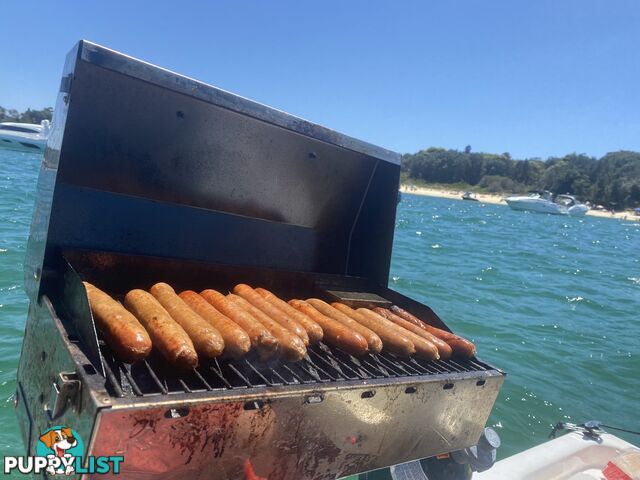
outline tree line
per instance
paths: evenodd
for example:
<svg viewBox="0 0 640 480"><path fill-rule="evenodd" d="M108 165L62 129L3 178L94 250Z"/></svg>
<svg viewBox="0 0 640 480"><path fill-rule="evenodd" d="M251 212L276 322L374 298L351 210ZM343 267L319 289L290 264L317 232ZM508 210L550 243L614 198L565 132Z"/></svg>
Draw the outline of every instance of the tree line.
<svg viewBox="0 0 640 480"><path fill-rule="evenodd" d="M582 154L571 154L560 157L551 157L545 161L538 159L513 160L508 153L498 154L472 152L468 145L464 151L439 148L431 148L403 156L402 168L406 177L426 182L447 184L460 183L486 191L500 193L521 193L531 190L548 190L557 194L573 194L581 200L603 205L608 208L617 210L640 207L640 152L622 151L608 153L599 159Z"/></svg>
<svg viewBox="0 0 640 480"><path fill-rule="evenodd" d="M28 109L22 113L14 109L6 109L0 105L0 122L14 122L23 123L40 124L42 120L48 119L47 120L51 121L53 113L53 107L47 107L40 110L36 110Z"/></svg>

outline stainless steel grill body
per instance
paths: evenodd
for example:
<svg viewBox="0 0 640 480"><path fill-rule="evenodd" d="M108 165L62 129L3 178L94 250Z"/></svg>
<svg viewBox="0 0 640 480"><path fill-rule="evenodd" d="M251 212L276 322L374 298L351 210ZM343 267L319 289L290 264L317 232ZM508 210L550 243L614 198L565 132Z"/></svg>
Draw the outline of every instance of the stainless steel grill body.
<svg viewBox="0 0 640 480"><path fill-rule="evenodd" d="M81 280L90 281L119 299L131 288L147 288L159 280L171 283L177 290L213 288L226 291L239 281L269 288L283 298L332 297L332 292L347 292L354 298L374 298L401 306L443 328L448 328L430 308L387 288L397 197L399 158L396 154L87 42L80 42L67 57L52 136L45 154L25 267L26 286L31 302L18 375L17 411L25 443L32 455L40 432L53 425L70 424L87 442L87 455L124 455L123 473L129 478L240 478L244 461L250 458L259 474L272 479L297 478L328 479L475 445L503 382L504 373L477 359L427 362L384 354L356 358L323 344L311 347L307 358L299 363L247 359L207 361L191 372L177 372L156 355L131 367L118 361L97 334Z"/></svg>

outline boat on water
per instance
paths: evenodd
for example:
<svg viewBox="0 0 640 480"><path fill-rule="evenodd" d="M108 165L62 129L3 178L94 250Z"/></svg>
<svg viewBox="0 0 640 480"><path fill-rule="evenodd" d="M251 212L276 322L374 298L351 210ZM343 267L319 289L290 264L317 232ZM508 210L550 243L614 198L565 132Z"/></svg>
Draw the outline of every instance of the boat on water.
<svg viewBox="0 0 640 480"><path fill-rule="evenodd" d="M476 194L468 191L466 192L464 192L462 196L462 200L472 201L476 201L477 203L478 199L476 198Z"/></svg>
<svg viewBox="0 0 640 480"><path fill-rule="evenodd" d="M512 210L528 211L558 215L584 216L590 208L581 203L572 195L558 195L554 196L551 192L545 191L539 192L531 192L525 196L511 196L504 199Z"/></svg>
<svg viewBox="0 0 640 480"><path fill-rule="evenodd" d="M606 431L598 421L590 421L579 425L570 423L558 423L553 430L548 441L496 462L496 449L500 447L500 437L490 428L486 428L478 444L472 447L444 455L393 466L386 472L379 471L360 475L358 480L560 480L632 480L640 477L640 448ZM566 430L570 433L555 438L557 430Z"/></svg>
<svg viewBox="0 0 640 480"><path fill-rule="evenodd" d="M40 125L35 124L6 122L0 123L0 147L23 151L36 152L44 152L47 140L50 130L50 122L47 120L43 120Z"/></svg>
<svg viewBox="0 0 640 480"><path fill-rule="evenodd" d="M548 441L497 462L488 470L474 475L474 480L500 480L504 479L519 480L599 480L603 479L611 480L640 478L640 448L620 438L601 429L598 422L587 422L581 425L569 424L557 424L571 431L568 434ZM555 437L555 428L551 435Z"/></svg>

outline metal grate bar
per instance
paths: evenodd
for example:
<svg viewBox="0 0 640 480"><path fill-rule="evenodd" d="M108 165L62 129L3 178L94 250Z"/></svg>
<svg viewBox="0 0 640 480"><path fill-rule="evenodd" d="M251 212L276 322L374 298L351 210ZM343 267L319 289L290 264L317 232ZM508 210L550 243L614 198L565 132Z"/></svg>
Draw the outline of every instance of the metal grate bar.
<svg viewBox="0 0 640 480"><path fill-rule="evenodd" d="M407 375L412 376L418 373L397 360L400 360L394 355L387 353L385 354L384 352L380 354L380 359L398 369L402 372L400 375Z"/></svg>
<svg viewBox="0 0 640 480"><path fill-rule="evenodd" d="M272 386L276 385L265 377L264 377L254 365L246 359L244 361L251 370L259 376L266 385Z"/></svg>
<svg viewBox="0 0 640 480"><path fill-rule="evenodd" d="M121 397L125 396L120 384L116 378L113 372L107 362L105 360L104 367L105 373L109 384L112 386L116 396Z"/></svg>
<svg viewBox="0 0 640 480"><path fill-rule="evenodd" d="M277 377L281 380L283 384L290 385L292 384L283 377L272 367L270 367L269 370Z"/></svg>
<svg viewBox="0 0 640 480"><path fill-rule="evenodd" d="M391 363L386 361L380 354L375 356L371 356L372 362L376 364L376 367L382 371L387 373L391 377L399 376L404 375L405 372Z"/></svg>
<svg viewBox="0 0 640 480"><path fill-rule="evenodd" d="M338 369L330 362L329 362L323 357L316 352L312 350L308 350L308 353L313 354L318 360L332 369L336 371L341 375L343 375L340 369ZM337 381L340 378L344 378L327 373L331 380Z"/></svg>
<svg viewBox="0 0 640 480"><path fill-rule="evenodd" d="M447 362L447 363L451 368L455 368L458 372L465 372L469 370L469 369L465 367L454 360L452 359Z"/></svg>
<svg viewBox="0 0 640 480"><path fill-rule="evenodd" d="M293 377L297 380L297 383L304 383L303 381L288 365L284 364L283 367L285 369L290 372Z"/></svg>
<svg viewBox="0 0 640 480"><path fill-rule="evenodd" d="M192 391L188 386L185 381L181 378L180 377L179 382L180 384L186 393L192 393Z"/></svg>
<svg viewBox="0 0 640 480"><path fill-rule="evenodd" d="M143 363L148 371L152 379L156 384L159 388L162 394L167 394L167 389L162 383L157 376L154 371L149 364L147 360L144 360Z"/></svg>
<svg viewBox="0 0 640 480"><path fill-rule="evenodd" d="M386 376L378 370L374 368L365 361L366 356L361 359L355 357L351 357L353 362L355 363L372 378L379 378Z"/></svg>
<svg viewBox="0 0 640 480"><path fill-rule="evenodd" d="M309 375L310 379L305 383L318 382L323 382L323 380L317 372L313 367L308 367L306 362L300 364L296 365L296 367L302 370Z"/></svg>
<svg viewBox="0 0 640 480"><path fill-rule="evenodd" d="M341 365L343 374L346 378L350 380L354 380L360 378L362 378L354 368L350 367L347 363L339 360L331 351L327 349L325 353L325 357L334 361L337 365ZM352 376L348 376L343 370L348 370L352 372Z"/></svg>
<svg viewBox="0 0 640 480"><path fill-rule="evenodd" d="M194 372L197 377L202 383L205 386L206 390L210 391L214 389L213 388L204 378L197 369L194 369Z"/></svg>
<svg viewBox="0 0 640 480"><path fill-rule="evenodd" d="M211 366L209 367L210 371L212 371L217 378L221 380L226 387L230 389L233 388L232 386L222 374L217 360L214 360L216 366Z"/></svg>
<svg viewBox="0 0 640 480"><path fill-rule="evenodd" d="M391 376L386 368L380 364L376 365L372 360L373 357L370 355L366 357L363 357L360 361L370 369L377 372L374 376L380 378L388 378Z"/></svg>
<svg viewBox="0 0 640 480"><path fill-rule="evenodd" d="M254 385L239 371L233 363L229 363L228 366L246 385L248 387L253 387Z"/></svg>
<svg viewBox="0 0 640 480"><path fill-rule="evenodd" d="M127 366L123 364L121 367L127 379L133 390L136 395L141 396L142 392L137 383L133 378Z"/></svg>
<svg viewBox="0 0 640 480"><path fill-rule="evenodd" d="M326 377L330 377L327 379L322 379L322 381L326 382L334 379L331 375L318 365L311 359L309 355L307 357L307 362L311 364L313 368L319 371L325 375Z"/></svg>

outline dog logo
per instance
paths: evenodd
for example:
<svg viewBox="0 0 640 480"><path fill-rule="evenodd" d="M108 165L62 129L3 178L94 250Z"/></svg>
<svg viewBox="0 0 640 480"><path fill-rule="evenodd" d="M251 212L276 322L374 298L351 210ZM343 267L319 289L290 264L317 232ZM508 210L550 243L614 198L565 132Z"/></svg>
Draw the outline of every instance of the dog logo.
<svg viewBox="0 0 640 480"><path fill-rule="evenodd" d="M75 473L75 457L81 457L83 454L83 448L82 441L76 431L67 426L55 426L46 431L39 437L39 441L36 447L36 452L38 456L45 457L49 459L59 459L59 461L49 460L46 472L50 475L71 475Z"/></svg>
<svg viewBox="0 0 640 480"><path fill-rule="evenodd" d="M124 460L123 455L99 456L84 456L84 445L79 433L67 425L53 426L42 433L36 445L35 456L4 456L4 474L10 474L15 471L25 474L32 474L41 475L46 473L47 477L60 476L81 475L119 474Z"/></svg>

